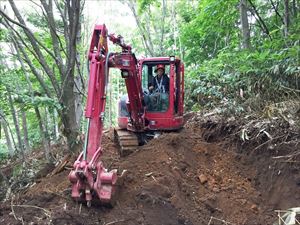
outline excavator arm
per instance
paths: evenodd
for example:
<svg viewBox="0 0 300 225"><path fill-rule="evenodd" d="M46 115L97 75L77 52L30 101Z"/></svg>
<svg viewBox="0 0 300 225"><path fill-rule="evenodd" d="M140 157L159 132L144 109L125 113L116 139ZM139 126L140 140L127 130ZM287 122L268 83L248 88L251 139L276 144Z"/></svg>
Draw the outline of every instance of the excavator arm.
<svg viewBox="0 0 300 225"><path fill-rule="evenodd" d="M69 175L69 179L72 184L72 196L75 200L86 201L89 207L94 196L103 203L111 203L115 191L115 187L117 180L117 171L113 170L108 172L101 161L101 157L103 153L103 149L101 145L103 130L104 116L107 92L107 86L109 78L109 68L117 68L121 70L121 74L125 81L129 102L127 106L130 117L128 125L128 129L140 132L144 130L144 118L145 108L143 102L143 94L141 86L140 78L137 74L138 70L137 65L137 61L134 55L131 51L131 46L125 44L121 36L108 35L108 33L105 25L96 25L94 29L88 54L89 66L89 71L88 94L85 112L85 116L87 120L84 148L82 152L74 163L73 168ZM122 51L117 53L110 53L108 49L108 40L122 48Z"/></svg>

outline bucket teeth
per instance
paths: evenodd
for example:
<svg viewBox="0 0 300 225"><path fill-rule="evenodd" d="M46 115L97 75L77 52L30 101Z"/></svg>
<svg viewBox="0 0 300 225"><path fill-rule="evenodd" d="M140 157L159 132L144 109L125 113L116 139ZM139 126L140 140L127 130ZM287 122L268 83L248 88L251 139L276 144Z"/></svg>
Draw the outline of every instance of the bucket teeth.
<svg viewBox="0 0 300 225"><path fill-rule="evenodd" d="M124 130L115 129L114 133L115 135L115 139L119 146L119 152L121 156L126 156L132 153L136 150L139 145L139 141L137 135L136 135L132 132Z"/></svg>

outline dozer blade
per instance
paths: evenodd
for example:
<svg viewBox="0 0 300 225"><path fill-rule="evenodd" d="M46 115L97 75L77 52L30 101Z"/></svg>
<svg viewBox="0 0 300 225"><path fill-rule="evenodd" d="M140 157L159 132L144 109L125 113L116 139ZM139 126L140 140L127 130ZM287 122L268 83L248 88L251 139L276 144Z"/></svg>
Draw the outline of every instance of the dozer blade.
<svg viewBox="0 0 300 225"><path fill-rule="evenodd" d="M119 152L121 156L126 156L132 153L136 150L139 145L139 140L137 135L132 132L125 130L116 129L114 130L115 140L119 146Z"/></svg>

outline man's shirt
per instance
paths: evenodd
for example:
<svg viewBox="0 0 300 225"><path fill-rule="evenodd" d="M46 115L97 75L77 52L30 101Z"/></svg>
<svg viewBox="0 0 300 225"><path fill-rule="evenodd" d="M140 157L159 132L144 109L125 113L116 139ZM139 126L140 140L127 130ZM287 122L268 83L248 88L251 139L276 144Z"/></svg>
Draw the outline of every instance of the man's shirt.
<svg viewBox="0 0 300 225"><path fill-rule="evenodd" d="M154 77L153 78L151 84L154 88L153 91L156 91L157 89L161 92L169 92L169 77L165 74L161 76L161 78L158 77L158 75Z"/></svg>

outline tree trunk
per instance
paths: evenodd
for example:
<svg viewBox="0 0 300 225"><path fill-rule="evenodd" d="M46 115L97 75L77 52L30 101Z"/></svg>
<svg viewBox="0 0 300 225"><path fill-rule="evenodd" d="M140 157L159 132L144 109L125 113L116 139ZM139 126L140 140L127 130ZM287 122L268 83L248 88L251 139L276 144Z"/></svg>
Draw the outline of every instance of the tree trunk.
<svg viewBox="0 0 300 225"><path fill-rule="evenodd" d="M147 33L146 29L140 20L139 16L138 16L136 11L135 4L132 0L128 1L126 1L127 4L130 9L131 10L134 17L140 33L142 37L143 45L145 46L145 50L146 54L150 56L154 56L154 50L153 45L150 40L150 35L151 34Z"/></svg>
<svg viewBox="0 0 300 225"><path fill-rule="evenodd" d="M35 57L42 67L49 78L51 82L57 96L61 96L61 88L58 83L58 81L55 75L50 68L47 61L45 56L43 54L42 50L45 50L56 62L58 66L62 62L59 62L58 57L59 56L55 57L51 51L50 52L48 48L35 38L34 34L26 25L25 20L24 20L16 6L15 2L13 0L9 0L9 2L13 11L19 22L19 25L22 26L24 33L28 39L28 40L31 44L33 50L36 54L37 57ZM6 19L11 20L7 15L2 12L2 14L5 18L6 15Z"/></svg>
<svg viewBox="0 0 300 225"><path fill-rule="evenodd" d="M4 124L5 122L6 127L8 130L8 134L9 140L12 140L13 148L13 153L15 153L17 149L17 147L13 134L12 130L2 111L1 109L0 112L0 119L1 119Z"/></svg>
<svg viewBox="0 0 300 225"><path fill-rule="evenodd" d="M25 148L26 151L30 151L30 147L29 143L28 132L27 125L26 114L24 110L22 110L21 114L22 120L22 124L24 139L23 138L25 146L26 150Z"/></svg>
<svg viewBox="0 0 300 225"><path fill-rule="evenodd" d="M292 2L293 6L293 16L294 18L292 19L296 20L297 16L297 5L296 0L293 0L293 4Z"/></svg>
<svg viewBox="0 0 300 225"><path fill-rule="evenodd" d="M49 131L50 127L49 129L50 124L49 112L47 107L45 107L45 111L44 124L43 122L45 129L45 135L48 145L49 146L50 146L51 138Z"/></svg>
<svg viewBox="0 0 300 225"><path fill-rule="evenodd" d="M245 0L240 0L240 17L241 21L242 37L242 45L244 49L249 49L250 47L250 32L248 20L247 11L247 1Z"/></svg>
<svg viewBox="0 0 300 225"><path fill-rule="evenodd" d="M24 150L21 135L20 128L18 120L17 115L13 102L11 94L7 86L6 88L8 96L9 104L11 112L11 116L12 115L15 128L18 141L18 146L22 156L24 159Z"/></svg>
<svg viewBox="0 0 300 225"><path fill-rule="evenodd" d="M272 6L273 9L280 20L281 20L282 24L284 24L284 20L280 14L278 10L278 6L275 6L274 2L271 0L270 1L270 2ZM276 23L277 21L277 16L276 18Z"/></svg>
<svg viewBox="0 0 300 225"><path fill-rule="evenodd" d="M65 81L65 86L63 90L62 100L63 104L64 105L69 107L63 107L61 114L62 121L63 125L63 133L64 135L67 139L67 143L70 150L75 151L76 151L79 146L78 147L77 139L79 132L80 124L77 124L76 116L75 103L74 84L74 77ZM71 72L70 75L74 73L75 72Z"/></svg>
<svg viewBox="0 0 300 225"><path fill-rule="evenodd" d="M40 131L43 145L44 149L45 158L49 161L50 159L49 150L50 152L48 142L46 136L45 126L44 126L40 112L38 108L38 107L33 108L35 109L36 116L38 120L39 126Z"/></svg>
<svg viewBox="0 0 300 225"><path fill-rule="evenodd" d="M75 110L76 124L78 124L78 128L80 128L80 123L82 118L83 112L83 97L82 92L84 91L83 84L83 83L79 75L78 74L75 78L74 82L75 84L74 92L75 98Z"/></svg>
<svg viewBox="0 0 300 225"><path fill-rule="evenodd" d="M57 117L57 113L55 109L53 109L52 120L52 128L53 136L55 141L57 140L59 135L58 126L56 119Z"/></svg>
<svg viewBox="0 0 300 225"><path fill-rule="evenodd" d="M1 117L0 121L3 128L4 134L5 134L6 142L10 157L11 155L11 158L14 154L14 149L12 145L11 138L10 140L10 136L7 126L6 121L4 121Z"/></svg>
<svg viewBox="0 0 300 225"><path fill-rule="evenodd" d="M261 28L264 33L270 38L271 41L272 39L272 38L268 28L266 24L260 15L256 7L251 0L248 0L248 1L252 8L250 11L255 18L257 19L258 23L258 24Z"/></svg>
<svg viewBox="0 0 300 225"><path fill-rule="evenodd" d="M284 36L287 37L288 37L289 27L289 22L290 24L289 17L289 0L284 0L284 13L285 11L284 18Z"/></svg>
<svg viewBox="0 0 300 225"><path fill-rule="evenodd" d="M29 90L31 97L32 102L34 98L34 95L32 85L28 74L26 70L23 62L19 54L17 54L17 57L26 80L28 85ZM24 141L26 148L27 151L31 150L30 149L28 134L27 123L26 118L26 114L24 110L22 112L23 130L24 137ZM18 48L17 50L18 45L17 42L14 42L14 47L17 53Z"/></svg>
<svg viewBox="0 0 300 225"><path fill-rule="evenodd" d="M76 52L76 75L74 81L75 87L74 85L75 104L75 110L76 122L80 128L80 123L82 118L83 112L83 98L84 94L83 93L85 92L84 81L81 73L82 69L81 68L80 53L77 49ZM79 28L78 29L76 37L76 43L78 47L81 43L82 38L81 34L82 16L80 16Z"/></svg>
<svg viewBox="0 0 300 225"><path fill-rule="evenodd" d="M69 38L69 44L67 50L69 60L67 60L66 65L66 73L61 74L62 88L63 86L61 100L63 107L61 114L61 117L64 128L63 132L67 139L69 149L73 151L77 151L81 144L77 142L77 137L79 133L80 124L77 123L76 116L75 93L74 94L75 82L75 78L77 50L77 41L78 31L80 24L79 18L80 16L80 2L73 0L67 0L66 5L68 14L69 24L68 28Z"/></svg>
<svg viewBox="0 0 300 225"><path fill-rule="evenodd" d="M164 43L165 26L166 8L166 4L165 0L163 0L162 3L162 16L161 20L162 18L161 29L161 34L159 35L161 35L160 39L161 37L160 46L160 55L164 55L165 54L164 50L165 50L164 46L165 47L163 43Z"/></svg>

